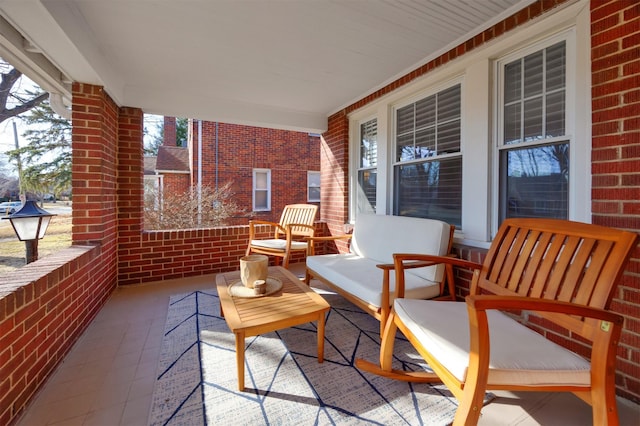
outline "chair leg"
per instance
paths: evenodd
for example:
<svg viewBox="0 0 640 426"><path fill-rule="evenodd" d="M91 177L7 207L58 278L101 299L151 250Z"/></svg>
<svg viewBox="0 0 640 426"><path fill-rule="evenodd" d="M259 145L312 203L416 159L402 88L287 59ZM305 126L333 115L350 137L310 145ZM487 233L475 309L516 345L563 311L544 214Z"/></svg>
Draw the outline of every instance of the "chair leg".
<svg viewBox="0 0 640 426"><path fill-rule="evenodd" d="M589 400L592 407L593 425L619 425L619 420L617 406L617 402L615 396L615 378L609 378L608 383L606 378L602 385L594 385L595 380L592 380L592 387Z"/></svg>
<svg viewBox="0 0 640 426"><path fill-rule="evenodd" d="M465 385L462 399L456 411L453 423L454 426L462 426L477 425L484 400L485 392L485 388L477 386L470 386L468 381Z"/></svg>
<svg viewBox="0 0 640 426"><path fill-rule="evenodd" d="M397 335L397 325L395 322L395 313L392 311L384 323L384 329L381 335L380 364L382 370L391 372L392 368L393 355L396 333Z"/></svg>
<svg viewBox="0 0 640 426"><path fill-rule="evenodd" d="M383 306L380 313L381 317L380 322L380 336L382 337L384 334L386 323L388 322L390 310L390 307L387 307Z"/></svg>

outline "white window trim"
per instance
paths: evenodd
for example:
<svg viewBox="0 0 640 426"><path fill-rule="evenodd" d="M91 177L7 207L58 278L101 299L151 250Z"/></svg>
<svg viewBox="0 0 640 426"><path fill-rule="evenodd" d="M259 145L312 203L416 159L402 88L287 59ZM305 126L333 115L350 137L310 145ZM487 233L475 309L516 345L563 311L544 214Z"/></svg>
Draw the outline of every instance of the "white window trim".
<svg viewBox="0 0 640 426"><path fill-rule="evenodd" d="M310 188L315 187L316 187L311 185L311 176L316 175L318 176L318 180L322 179L321 178L321 172L319 171L307 171L307 201L310 202L319 202L321 201L320 197L317 199L312 199L310 195ZM320 183L316 186L318 187L316 188L321 188L321 184Z"/></svg>
<svg viewBox="0 0 640 426"><path fill-rule="evenodd" d="M392 214L393 195L391 190L393 149L393 105L409 102L417 96L455 78L462 78L462 118L461 149L463 157L462 231L456 231L456 242L478 247L488 248L497 223L497 199L494 179L495 123L494 104L494 61L516 50L547 39L555 34L573 29L576 41L575 46L568 45L568 49L575 49L573 64L567 64L567 78L575 80L574 88L567 92L567 109L574 108L573 114L566 117L568 128L578 143L572 150L571 164L574 171L581 169L584 179L573 177L570 190L570 219L591 222L591 186L590 163L591 138L590 23L589 0L579 0L574 3L561 5L556 9L444 65L349 115L350 160L349 191L349 222L355 221L355 191L357 179L360 124L374 117L378 119L378 181L377 214Z"/></svg>
<svg viewBox="0 0 640 426"><path fill-rule="evenodd" d="M252 207L253 211L271 211L271 169L257 169L253 169L252 192ZM266 188L267 195L267 208L256 208L256 191L258 190L256 187L256 175L259 173L267 173L267 190Z"/></svg>

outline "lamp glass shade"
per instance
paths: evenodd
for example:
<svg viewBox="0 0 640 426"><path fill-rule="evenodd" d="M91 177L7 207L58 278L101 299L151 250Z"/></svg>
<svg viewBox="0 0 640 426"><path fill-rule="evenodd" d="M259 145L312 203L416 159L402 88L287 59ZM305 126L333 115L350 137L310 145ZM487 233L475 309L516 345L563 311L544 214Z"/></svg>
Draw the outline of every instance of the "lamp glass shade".
<svg viewBox="0 0 640 426"><path fill-rule="evenodd" d="M43 238L38 234L42 234L44 237L44 233L39 231L40 222L43 217L35 216L33 217L27 217L15 218L11 219L12 224L17 235L19 240L24 241L33 240ZM48 226L48 219L46 225ZM46 218L50 219L50 217Z"/></svg>
<svg viewBox="0 0 640 426"><path fill-rule="evenodd" d="M42 218L39 230L38 239L42 239L44 237L50 221L51 220L51 216L43 216Z"/></svg>
<svg viewBox="0 0 640 426"><path fill-rule="evenodd" d="M8 217L20 241L38 240L43 238L47 229L52 216L52 214L38 207L34 201L27 201L21 209Z"/></svg>

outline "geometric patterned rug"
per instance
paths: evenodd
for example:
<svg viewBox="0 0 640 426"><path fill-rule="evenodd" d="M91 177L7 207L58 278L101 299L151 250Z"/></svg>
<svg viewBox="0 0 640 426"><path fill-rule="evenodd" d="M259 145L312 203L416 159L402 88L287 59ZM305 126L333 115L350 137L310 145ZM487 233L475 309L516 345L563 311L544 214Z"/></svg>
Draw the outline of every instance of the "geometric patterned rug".
<svg viewBox="0 0 640 426"><path fill-rule="evenodd" d="M377 361L379 352L379 322L338 295L316 288L331 305L326 321L324 363L317 363L316 328L314 322L246 339L245 392L238 392L235 358L235 339L220 314L217 294L214 288L208 291L197 291L171 297L149 419L149 425L216 425L220 424L265 425L327 425L331 424L368 425L446 425L452 422L458 403L443 385L416 384L392 380L362 372L353 365L357 357ZM396 368L414 371L427 368L425 362L399 332L394 351Z"/></svg>

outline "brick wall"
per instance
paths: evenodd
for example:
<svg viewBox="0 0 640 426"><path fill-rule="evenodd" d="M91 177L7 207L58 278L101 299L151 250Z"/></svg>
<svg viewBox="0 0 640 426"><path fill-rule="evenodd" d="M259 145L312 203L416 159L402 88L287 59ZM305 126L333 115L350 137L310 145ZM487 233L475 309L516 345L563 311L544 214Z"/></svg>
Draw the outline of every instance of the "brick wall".
<svg viewBox="0 0 640 426"><path fill-rule="evenodd" d="M177 173L163 173L163 191L174 194L179 194L187 192L189 190L190 184L189 174Z"/></svg>
<svg viewBox="0 0 640 426"><path fill-rule="evenodd" d="M253 218L278 222L285 204L307 203L307 171L320 171L320 138L307 133L204 121L202 125L202 183L206 186L215 187L216 181L220 187L231 181L235 202L245 210L229 221L230 226L247 224L249 219ZM271 212L252 212L253 168L271 169ZM198 125L195 121L191 124L193 137L190 143L193 161L192 185L197 185L198 163L197 159Z"/></svg>
<svg viewBox="0 0 640 426"><path fill-rule="evenodd" d="M610 1L591 1L592 105L592 215L593 223L636 231L640 229L640 2L608 0ZM620 394L636 402L640 401L640 249L636 248L612 302L611 309L625 316L625 325L619 346L617 365L617 386Z"/></svg>
<svg viewBox="0 0 640 426"><path fill-rule="evenodd" d="M592 210L594 223L640 232L640 203L638 195L640 183L640 4L633 1L599 0L591 2L592 86ZM348 181L348 124L347 115L452 60L554 8L565 1L537 1L473 38L464 42L426 64L329 117L328 131L323 135L322 154L322 195L321 216L332 234L342 233L342 226L348 219L348 199L343 189ZM619 347L617 363L617 394L640 403L640 251L637 247L627 268L610 309L625 315L625 325ZM587 355L587 347L556 330L547 330L540 323L532 322L531 326L556 341L565 343ZM485 251L474 247L456 246L461 258L480 262L484 259ZM457 295L460 299L468 294L470 274L458 270Z"/></svg>
<svg viewBox="0 0 640 426"><path fill-rule="evenodd" d="M105 302L113 284L102 278L104 265L100 260L100 248L96 246L74 246L47 257L45 261L35 262L0 277L0 425L9 425L24 411L29 401L66 354Z"/></svg>

